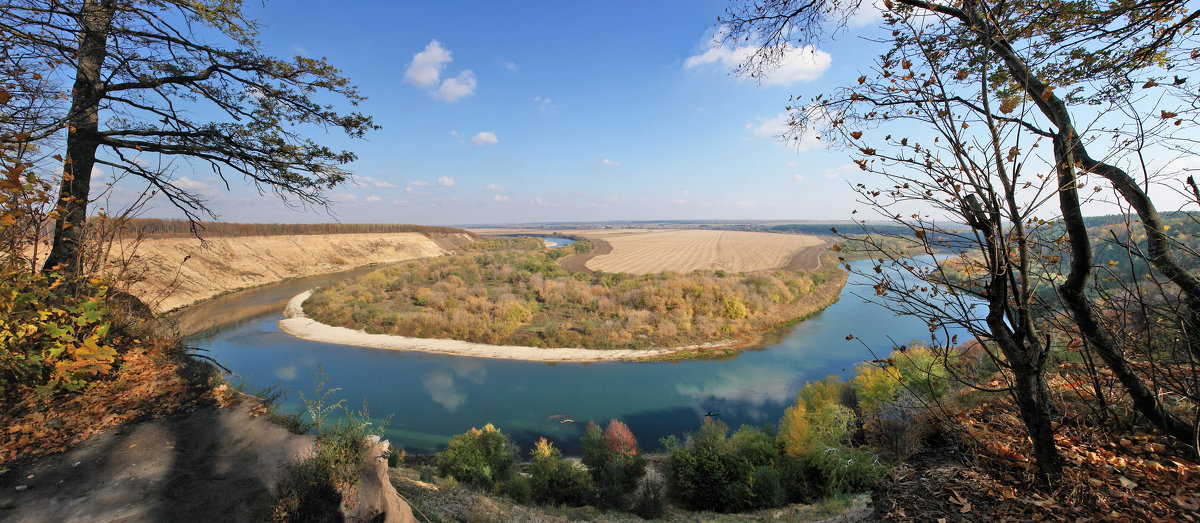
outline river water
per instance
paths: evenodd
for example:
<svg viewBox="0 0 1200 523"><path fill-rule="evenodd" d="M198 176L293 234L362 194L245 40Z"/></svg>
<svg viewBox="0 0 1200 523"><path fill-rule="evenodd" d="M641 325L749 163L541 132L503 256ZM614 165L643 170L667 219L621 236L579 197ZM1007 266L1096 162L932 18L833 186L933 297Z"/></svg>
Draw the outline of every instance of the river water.
<svg viewBox="0 0 1200 523"><path fill-rule="evenodd" d="M803 383L830 375L851 375L857 362L873 359L871 348L882 357L895 343L929 339L926 323L916 318L897 316L850 293L870 291L863 278L852 274L840 301L810 319L775 334L763 349L746 351L727 361L555 364L456 357L325 344L297 339L277 329L285 302L303 290L374 270L367 268L342 273L304 278L232 294L185 309L177 318L180 332L192 332L187 341L241 376L249 393L272 384L289 389L284 408L300 409L299 393L314 397L313 377L321 365L329 388L341 388L329 398L346 400L346 405L357 410L365 401L373 417L391 417L385 433L396 447L418 452L436 451L453 435L491 422L513 438L526 453L538 437L546 436L567 454L579 454L579 437L589 419L602 424L614 417L628 423L644 449L657 449L659 437L696 430L707 412L717 412L728 425L776 423ZM869 268L870 260L859 260L857 268ZM564 417L576 423L561 423Z"/></svg>

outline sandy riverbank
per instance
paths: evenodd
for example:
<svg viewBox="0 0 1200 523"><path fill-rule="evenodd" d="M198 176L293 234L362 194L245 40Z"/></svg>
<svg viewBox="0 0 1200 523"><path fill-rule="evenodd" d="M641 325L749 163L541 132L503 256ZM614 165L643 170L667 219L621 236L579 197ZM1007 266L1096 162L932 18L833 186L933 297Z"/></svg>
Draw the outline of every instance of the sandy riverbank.
<svg viewBox="0 0 1200 523"><path fill-rule="evenodd" d="M577 362L616 361L658 357L678 352L698 349L724 347L732 343L726 342L666 349L626 350L602 350L579 348L540 348L534 347L494 345L445 339L429 339L367 333L363 331L323 324L309 318L303 313L302 304L313 292L307 291L291 298L284 311L285 318L278 323L281 330L298 338L325 343L338 344L390 350L418 351L458 356L499 359L554 362Z"/></svg>

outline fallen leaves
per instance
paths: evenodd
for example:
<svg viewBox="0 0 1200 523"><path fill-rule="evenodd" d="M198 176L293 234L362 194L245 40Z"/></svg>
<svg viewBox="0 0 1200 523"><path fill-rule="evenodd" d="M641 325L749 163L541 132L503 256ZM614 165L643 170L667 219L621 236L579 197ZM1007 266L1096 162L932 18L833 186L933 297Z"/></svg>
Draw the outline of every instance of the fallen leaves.
<svg viewBox="0 0 1200 523"><path fill-rule="evenodd" d="M153 349L142 344L122 355L122 364L116 376L97 382L84 394L39 396L33 392L0 411L0 426L5 427L0 433L0 468L9 468L15 462L64 451L87 438L123 423L146 417L160 417L171 413L213 404L213 394L206 384L193 383L182 377L178 364L172 359L146 352Z"/></svg>

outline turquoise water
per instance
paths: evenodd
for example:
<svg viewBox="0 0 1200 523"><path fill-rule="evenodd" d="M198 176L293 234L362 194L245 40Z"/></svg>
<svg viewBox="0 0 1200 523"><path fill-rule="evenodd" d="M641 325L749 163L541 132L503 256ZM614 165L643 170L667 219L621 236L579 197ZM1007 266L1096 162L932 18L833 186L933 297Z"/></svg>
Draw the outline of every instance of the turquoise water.
<svg viewBox="0 0 1200 523"><path fill-rule="evenodd" d="M301 279L230 295L185 310L179 319L181 331L204 330L188 340L246 380L249 392L275 383L290 390L286 406L299 409L298 391L313 397L312 377L321 365L331 387L341 388L335 395L357 410L365 401L374 417L392 416L386 435L396 447L418 452L435 451L453 435L490 422L510 434L526 453L538 436L546 436L567 454L579 453L579 437L589 419L602 423L614 417L627 423L645 449L657 448L659 437L696 430L707 411L717 411L728 425L776 423L803 383L829 375L850 375L855 364L889 352L893 344L929 338L927 324L917 318L896 316L879 306L864 302L850 292L870 292L854 274L839 301L821 313L778 334L762 349L743 352L731 360L664 363L622 363L556 364L455 357L315 343L295 338L278 330L283 304L296 293L333 280L370 271L364 268L347 273ZM853 262L869 269L870 259ZM561 424L562 416L577 422ZM845 340L852 333L858 340Z"/></svg>

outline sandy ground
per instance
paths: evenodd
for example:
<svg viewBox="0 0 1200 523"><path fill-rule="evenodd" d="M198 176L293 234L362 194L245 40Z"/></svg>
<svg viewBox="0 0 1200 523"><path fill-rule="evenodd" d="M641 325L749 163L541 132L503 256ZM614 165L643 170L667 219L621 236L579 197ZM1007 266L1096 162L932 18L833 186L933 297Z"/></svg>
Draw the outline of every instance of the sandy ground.
<svg viewBox="0 0 1200 523"><path fill-rule="evenodd" d="M729 343L718 343L667 349L627 350L602 350L579 348L539 348L533 347L493 345L446 339L428 339L379 334L370 334L363 331L323 324L308 318L302 310L302 304L313 292L307 290L290 300L284 312L285 318L278 323L281 330L298 338L325 343L348 345L379 349L417 351L458 356L498 359L555 362L583 362L627 360L660 356L684 350L725 346Z"/></svg>
<svg viewBox="0 0 1200 523"><path fill-rule="evenodd" d="M156 420L125 425L91 438L64 453L47 457L22 470L13 470L0 479L0 520L16 522L108 521L262 521L273 500L276 483L287 466L312 450L314 437L292 434L262 417L252 417L245 405L224 409L207 409Z"/></svg>
<svg viewBox="0 0 1200 523"><path fill-rule="evenodd" d="M443 255L446 251L437 241L419 233L391 233L387 234L339 234L211 238L203 242L194 238L149 239L134 247L114 245L114 257L126 249L137 256L132 269L143 280L132 287L131 291L158 312L174 309L229 291L279 281L287 278L332 272L374 263L383 263Z"/></svg>

